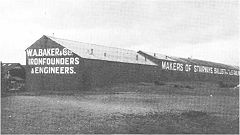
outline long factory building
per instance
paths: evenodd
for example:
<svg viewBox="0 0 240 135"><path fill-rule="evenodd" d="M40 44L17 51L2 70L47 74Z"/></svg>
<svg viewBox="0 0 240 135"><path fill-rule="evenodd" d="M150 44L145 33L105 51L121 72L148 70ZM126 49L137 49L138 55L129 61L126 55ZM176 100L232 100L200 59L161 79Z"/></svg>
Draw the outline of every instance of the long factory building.
<svg viewBox="0 0 240 135"><path fill-rule="evenodd" d="M189 58L182 58L164 55L156 53L150 53L142 51L135 51L117 48L103 46L57 38L44 35L24 51L26 51L26 88L29 90L87 90L92 88L123 83L151 82L162 81L192 81L223 82L239 83L239 67L201 60Z"/></svg>

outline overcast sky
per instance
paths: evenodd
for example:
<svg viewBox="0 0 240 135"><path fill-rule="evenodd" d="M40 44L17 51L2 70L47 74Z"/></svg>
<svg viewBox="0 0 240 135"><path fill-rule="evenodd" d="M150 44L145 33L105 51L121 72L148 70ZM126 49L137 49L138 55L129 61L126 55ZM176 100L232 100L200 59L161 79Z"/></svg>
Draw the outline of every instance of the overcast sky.
<svg viewBox="0 0 240 135"><path fill-rule="evenodd" d="M53 32L55 37L115 47L129 49L137 51L140 50L149 52L153 52L180 57L189 57L217 62L234 65L239 65L239 5L238 0L174 0L157 0L153 1L147 0L57 0L0 0L0 59L4 62L19 62L25 65L25 49L31 45L43 35L47 35L52 36Z"/></svg>

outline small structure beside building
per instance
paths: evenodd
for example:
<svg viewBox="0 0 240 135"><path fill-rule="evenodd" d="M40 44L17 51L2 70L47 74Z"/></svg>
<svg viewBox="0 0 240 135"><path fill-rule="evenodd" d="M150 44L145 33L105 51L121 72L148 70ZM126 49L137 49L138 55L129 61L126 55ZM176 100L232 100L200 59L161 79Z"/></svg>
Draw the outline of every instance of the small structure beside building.
<svg viewBox="0 0 240 135"><path fill-rule="evenodd" d="M25 68L19 63L1 63L1 82L2 92L5 92L15 90L23 90L25 85Z"/></svg>

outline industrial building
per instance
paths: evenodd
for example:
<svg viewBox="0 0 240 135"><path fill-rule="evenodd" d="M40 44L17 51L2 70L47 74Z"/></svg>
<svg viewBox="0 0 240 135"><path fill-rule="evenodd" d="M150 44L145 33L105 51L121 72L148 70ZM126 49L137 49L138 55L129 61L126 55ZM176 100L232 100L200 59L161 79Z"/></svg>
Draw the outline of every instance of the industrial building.
<svg viewBox="0 0 240 135"><path fill-rule="evenodd" d="M122 83L147 82L164 81L200 81L219 82L221 81L234 83L237 85L239 82L239 67L238 67L196 59L187 58L183 58L168 56L156 53L150 53L142 51L135 52L135 51L110 47L103 46L57 38L44 35L24 51L26 51L26 86L28 90L87 90L91 88Z"/></svg>

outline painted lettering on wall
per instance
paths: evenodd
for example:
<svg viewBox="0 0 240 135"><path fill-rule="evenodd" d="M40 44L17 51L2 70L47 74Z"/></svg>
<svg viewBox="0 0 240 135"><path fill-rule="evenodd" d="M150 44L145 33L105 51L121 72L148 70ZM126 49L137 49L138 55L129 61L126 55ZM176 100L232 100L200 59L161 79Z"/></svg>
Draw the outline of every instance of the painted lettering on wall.
<svg viewBox="0 0 240 135"><path fill-rule="evenodd" d="M75 57L71 51L66 48L61 49L59 48L47 48L45 49L28 49L27 48L26 53L28 57L27 62L28 65L32 66L31 71L32 74L76 74L76 72L74 68L74 65L79 65L79 57Z"/></svg>
<svg viewBox="0 0 240 135"><path fill-rule="evenodd" d="M169 70L179 71L183 71L183 64L179 63L171 62L162 61L162 69Z"/></svg>
<svg viewBox="0 0 240 135"><path fill-rule="evenodd" d="M183 71L187 72L202 73L214 74L227 75L234 75L239 76L239 72L238 70L228 69L219 68L213 67L208 66L198 65L185 64L176 62L162 61L162 68L163 70L178 71L183 72Z"/></svg>
<svg viewBox="0 0 240 135"><path fill-rule="evenodd" d="M27 56L31 57L32 56L70 56L74 54L69 50L67 48L63 48L61 51L59 48L47 48L45 49L28 49L26 50L27 54Z"/></svg>

